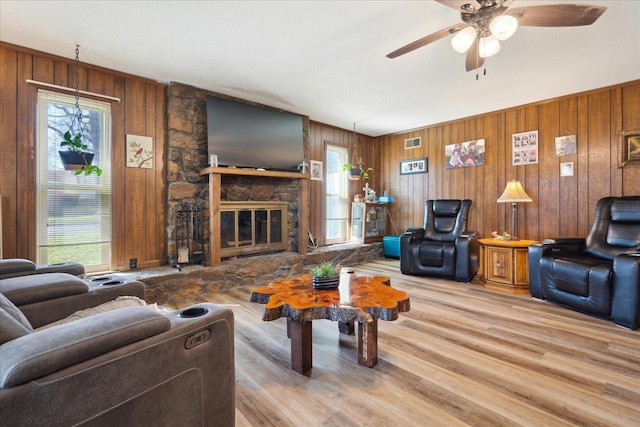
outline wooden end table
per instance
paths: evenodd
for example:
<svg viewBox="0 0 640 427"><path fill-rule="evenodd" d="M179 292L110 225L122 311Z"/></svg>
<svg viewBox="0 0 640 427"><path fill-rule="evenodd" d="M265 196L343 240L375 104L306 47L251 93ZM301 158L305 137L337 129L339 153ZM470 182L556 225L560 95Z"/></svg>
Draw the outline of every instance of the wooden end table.
<svg viewBox="0 0 640 427"><path fill-rule="evenodd" d="M498 240L491 238L479 239L480 247L480 282L486 288L514 293L529 293L528 259L528 247L537 241L529 240Z"/></svg>
<svg viewBox="0 0 640 427"><path fill-rule="evenodd" d="M371 368L377 364L377 320L393 321L398 318L399 313L410 311L410 302L407 293L390 287L390 278L378 276L370 277L342 273L339 288L330 290L316 290L312 284L311 274L275 281L269 285L256 288L251 294L250 301L265 304L263 321L270 321L283 317L287 317L287 334L291 341L291 368L300 374L306 374L312 367L312 319L326 319L339 322L340 333L353 334L354 330L353 323L358 321L358 363Z"/></svg>

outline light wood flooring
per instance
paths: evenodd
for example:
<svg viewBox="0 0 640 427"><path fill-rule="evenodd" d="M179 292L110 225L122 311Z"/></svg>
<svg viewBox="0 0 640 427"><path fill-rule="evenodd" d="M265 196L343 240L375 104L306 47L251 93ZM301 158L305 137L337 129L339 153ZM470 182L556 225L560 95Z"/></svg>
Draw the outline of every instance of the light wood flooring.
<svg viewBox="0 0 640 427"><path fill-rule="evenodd" d="M357 275L389 275L393 287L409 292L412 309L393 322L379 321L379 363L372 369L357 365L356 337L340 335L336 323L325 320L313 321L313 368L309 378L290 370L290 350L284 319L268 322L262 321L263 306L248 302L252 287L222 292L208 297L207 301L229 305L235 313L236 396L236 426L552 426L585 425L592 426L640 426L640 330L632 331L617 326L612 322L589 316L523 295L511 295L487 290L476 283L468 284L400 275L398 261L383 259L354 267Z"/></svg>

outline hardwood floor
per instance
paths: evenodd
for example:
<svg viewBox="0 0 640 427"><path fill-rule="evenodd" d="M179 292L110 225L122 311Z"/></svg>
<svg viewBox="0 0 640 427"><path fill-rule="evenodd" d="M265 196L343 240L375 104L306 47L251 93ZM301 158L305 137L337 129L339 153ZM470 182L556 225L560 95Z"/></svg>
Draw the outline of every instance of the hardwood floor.
<svg viewBox="0 0 640 427"><path fill-rule="evenodd" d="M251 287L213 294L207 301L229 305L235 313L236 394L236 426L447 426L469 425L480 426L559 426L578 425L601 426L638 426L640 418L640 330L630 331L611 323L523 295L511 295L487 290L478 285L400 275L398 261L383 259L354 267L358 275L389 275L393 287L410 293L411 309L394 322L379 321L378 365L372 369L357 365L356 337L340 335L336 322L313 321L313 368L309 378L290 370L290 351L285 319L262 322L263 305L248 302Z"/></svg>

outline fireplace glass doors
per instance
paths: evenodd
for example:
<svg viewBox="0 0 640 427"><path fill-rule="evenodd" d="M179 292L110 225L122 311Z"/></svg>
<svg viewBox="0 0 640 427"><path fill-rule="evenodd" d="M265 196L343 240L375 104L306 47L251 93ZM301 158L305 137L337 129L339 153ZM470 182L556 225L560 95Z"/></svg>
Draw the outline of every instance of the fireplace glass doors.
<svg viewBox="0 0 640 427"><path fill-rule="evenodd" d="M221 226L220 247L220 257L226 257L259 253L265 253L286 250L288 245L287 232L287 222L288 210L286 202L221 202L220 215Z"/></svg>

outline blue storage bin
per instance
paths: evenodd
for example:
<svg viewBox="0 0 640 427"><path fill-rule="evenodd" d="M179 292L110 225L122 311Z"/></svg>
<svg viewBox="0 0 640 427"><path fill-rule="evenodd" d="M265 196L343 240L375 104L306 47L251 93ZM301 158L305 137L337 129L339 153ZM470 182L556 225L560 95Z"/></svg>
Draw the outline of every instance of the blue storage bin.
<svg viewBox="0 0 640 427"><path fill-rule="evenodd" d="M385 257L399 259L400 257L400 236L395 235L383 236L383 252Z"/></svg>

